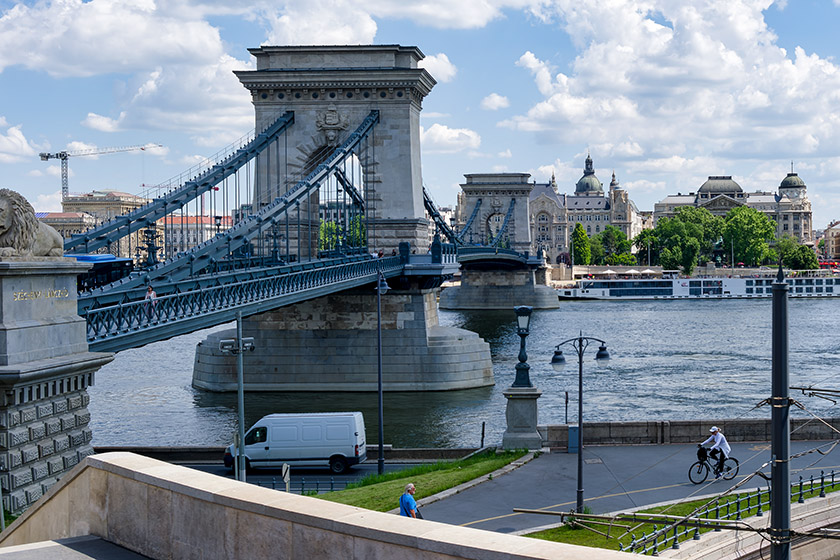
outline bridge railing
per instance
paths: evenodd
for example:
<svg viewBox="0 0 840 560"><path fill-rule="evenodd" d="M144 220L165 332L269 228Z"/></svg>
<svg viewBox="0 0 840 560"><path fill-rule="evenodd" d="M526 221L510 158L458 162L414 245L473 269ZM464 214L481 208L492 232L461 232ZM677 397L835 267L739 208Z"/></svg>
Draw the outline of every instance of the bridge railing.
<svg viewBox="0 0 840 560"><path fill-rule="evenodd" d="M87 339L90 344L122 337L129 338L140 331L154 329L180 322L194 321L200 317L220 314L233 316L237 308L246 308L265 301L280 299L289 295L327 286L349 280L367 277L375 278L378 270L387 275L402 270L403 262L399 256L379 259L353 262L309 270L302 270L282 275L252 279L240 282L163 296L153 299L124 303L88 310L85 314L87 325Z"/></svg>
<svg viewBox="0 0 840 560"><path fill-rule="evenodd" d="M474 246L459 247L457 252L461 255L499 255L497 254L516 256L523 256L527 257L527 253L524 254L514 250L494 247Z"/></svg>

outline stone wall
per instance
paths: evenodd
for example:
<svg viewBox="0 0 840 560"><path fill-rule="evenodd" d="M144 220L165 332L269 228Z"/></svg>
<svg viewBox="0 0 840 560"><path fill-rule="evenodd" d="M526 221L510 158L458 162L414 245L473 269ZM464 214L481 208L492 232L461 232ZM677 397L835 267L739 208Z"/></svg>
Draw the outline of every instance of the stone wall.
<svg viewBox="0 0 840 560"><path fill-rule="evenodd" d="M729 442L752 441L771 441L771 419L741 419L727 420L694 420L584 423L584 444L593 445L661 444L680 443L697 443L708 437L710 428L714 425L719 426ZM801 418L791 418L791 440L821 440L838 439L837 432L823 423ZM543 447L567 448L568 444L568 425L545 425L537 427L543 439ZM840 430L840 418L823 419L836 430Z"/></svg>
<svg viewBox="0 0 840 560"><path fill-rule="evenodd" d="M4 510L18 513L40 498L63 474L92 452L87 388L94 383L94 372L113 359L111 354L87 352L86 324L77 314L76 276L89 268L72 258L42 257L32 261L10 258L0 259L0 428L0 482Z"/></svg>
<svg viewBox="0 0 840 560"><path fill-rule="evenodd" d="M126 453L90 456L36 504L0 535L0 547L12 546L92 534L152 559L195 558L206 560L237 558L259 559L365 559L406 558L414 560L473 560L579 559L592 558L592 549L387 514L268 489ZM604 560L630 559L630 554L599 549L597 557Z"/></svg>
<svg viewBox="0 0 840 560"><path fill-rule="evenodd" d="M67 471L93 452L91 445L91 431L88 427L90 415L87 409L90 399L86 389L92 383L93 373L87 373L15 388L11 403L7 402L0 413L0 479L3 493L3 506L6 511L18 512L33 503L55 483L63 472Z"/></svg>

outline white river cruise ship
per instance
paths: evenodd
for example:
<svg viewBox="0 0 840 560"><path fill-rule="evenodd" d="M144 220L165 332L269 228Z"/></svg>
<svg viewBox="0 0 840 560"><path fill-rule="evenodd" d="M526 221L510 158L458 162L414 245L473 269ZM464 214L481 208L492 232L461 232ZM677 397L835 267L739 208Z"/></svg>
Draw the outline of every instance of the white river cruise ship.
<svg viewBox="0 0 840 560"><path fill-rule="evenodd" d="M606 276L602 278L581 279L573 286L557 288L559 299L587 299L610 300L645 299L717 299L740 298L767 298L772 296L772 286L776 275L770 272L751 276L732 276L680 277L674 272L664 271L662 277ZM840 275L829 270L786 272L785 281L789 284L789 297L812 297L817 298L840 297Z"/></svg>

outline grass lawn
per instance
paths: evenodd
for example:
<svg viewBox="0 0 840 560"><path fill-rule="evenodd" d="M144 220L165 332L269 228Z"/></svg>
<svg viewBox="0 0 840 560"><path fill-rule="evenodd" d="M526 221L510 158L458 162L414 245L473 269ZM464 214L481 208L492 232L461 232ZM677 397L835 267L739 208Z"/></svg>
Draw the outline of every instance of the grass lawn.
<svg viewBox="0 0 840 560"><path fill-rule="evenodd" d="M415 500L421 499L490 473L524 456L527 452L523 450L499 453L491 452L452 462L442 462L426 465L422 465L401 471L388 473L381 475L370 475L343 490L317 495L318 498L377 511L388 511L398 507L398 501L404 490L405 485L411 481L416 487Z"/></svg>

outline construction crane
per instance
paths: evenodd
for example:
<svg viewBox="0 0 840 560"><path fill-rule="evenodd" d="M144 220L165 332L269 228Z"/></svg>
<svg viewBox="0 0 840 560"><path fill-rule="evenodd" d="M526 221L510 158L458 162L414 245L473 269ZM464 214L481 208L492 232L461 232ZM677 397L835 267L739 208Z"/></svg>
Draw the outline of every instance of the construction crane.
<svg viewBox="0 0 840 560"><path fill-rule="evenodd" d="M131 151L140 150L146 150L147 148L164 147L160 144L148 144L141 146L134 146L68 151L63 151L55 153L51 153L43 152L39 154L41 161L47 161L50 159L60 159L61 165L62 199L67 198L69 194L68 177L68 159L71 157L89 156Z"/></svg>

